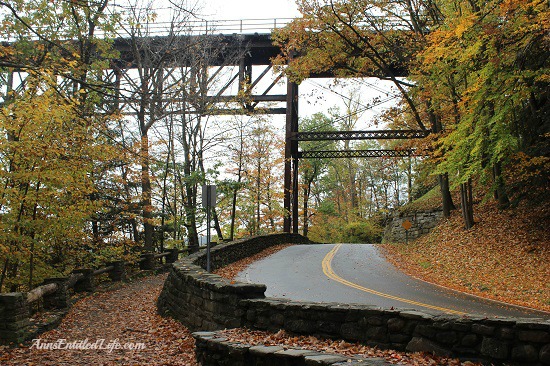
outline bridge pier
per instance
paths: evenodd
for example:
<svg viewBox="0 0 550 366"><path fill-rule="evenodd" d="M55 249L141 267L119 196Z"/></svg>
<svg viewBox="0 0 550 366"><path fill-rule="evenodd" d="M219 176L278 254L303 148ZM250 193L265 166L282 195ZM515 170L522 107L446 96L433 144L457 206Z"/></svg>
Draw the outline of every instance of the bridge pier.
<svg viewBox="0 0 550 366"><path fill-rule="evenodd" d="M298 233L298 142L293 138L298 131L298 85L287 79L287 96L285 136L285 162L284 185L284 209L285 211L283 231L287 233Z"/></svg>

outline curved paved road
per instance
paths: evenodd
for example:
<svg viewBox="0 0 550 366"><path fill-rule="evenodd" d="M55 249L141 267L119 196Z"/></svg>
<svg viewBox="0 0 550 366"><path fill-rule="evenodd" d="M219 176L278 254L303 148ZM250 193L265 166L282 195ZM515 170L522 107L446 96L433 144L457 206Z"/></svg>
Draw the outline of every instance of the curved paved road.
<svg viewBox="0 0 550 366"><path fill-rule="evenodd" d="M510 306L449 290L409 277L398 270L384 258L375 245L367 244L325 244L321 245L296 245L286 248L271 256L252 264L237 277L239 281L267 284L266 296L303 301L326 302L337 302L367 304L376 306L413 309L432 314L450 313L459 315L466 314L475 314L490 317L498 316L513 317L534 317L550 319L550 313L540 312L519 307Z"/></svg>

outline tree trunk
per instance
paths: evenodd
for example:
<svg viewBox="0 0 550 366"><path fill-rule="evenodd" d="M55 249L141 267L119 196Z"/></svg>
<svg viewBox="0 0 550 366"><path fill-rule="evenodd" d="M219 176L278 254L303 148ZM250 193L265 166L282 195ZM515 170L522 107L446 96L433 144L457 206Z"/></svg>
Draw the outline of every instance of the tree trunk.
<svg viewBox="0 0 550 366"><path fill-rule="evenodd" d="M187 230L188 240L189 240L188 244L190 248L198 248L199 245L198 234L196 226L195 204L194 203L193 197L195 197L194 192L194 188L190 183L186 183L186 199L184 204L185 210L186 221L185 225Z"/></svg>
<svg viewBox="0 0 550 366"><path fill-rule="evenodd" d="M308 187L304 188L303 201L303 236L307 237L308 233L308 204L309 196Z"/></svg>
<svg viewBox="0 0 550 366"><path fill-rule="evenodd" d="M9 265L9 260L7 257L4 262L4 267L3 265L2 273L0 279L0 294L2 291L3 287L7 272L7 269Z"/></svg>
<svg viewBox="0 0 550 366"><path fill-rule="evenodd" d="M472 183L472 179L467 179L469 180L465 183L460 184L461 194L461 209L465 227L468 231L474 225L473 212L473 202Z"/></svg>
<svg viewBox="0 0 550 366"><path fill-rule="evenodd" d="M409 203L412 202L412 165L411 158L410 155L408 159L407 170L407 187L408 201Z"/></svg>
<svg viewBox="0 0 550 366"><path fill-rule="evenodd" d="M448 174L442 174L438 176L438 181L440 188L442 196L442 200L443 216L445 217L449 217L452 210L456 209L455 205L454 205L450 191L449 186Z"/></svg>
<svg viewBox="0 0 550 366"><path fill-rule="evenodd" d="M510 202L505 188L504 179L502 173L501 163L497 163L493 165L493 177L495 186L494 197L498 200L499 208L504 208L508 206Z"/></svg>
<svg viewBox="0 0 550 366"><path fill-rule="evenodd" d="M184 204L185 216L185 226L187 230L188 242L188 246L194 250L199 248L199 241L196 220L196 183L188 179L184 179L181 183L185 190ZM189 122L186 119L185 114L182 118L182 132L181 141L183 146L184 160L183 170L185 177L191 177L192 173L196 173L196 168L194 160L194 153L192 150L193 134L188 134L186 129Z"/></svg>
<svg viewBox="0 0 550 366"><path fill-rule="evenodd" d="M214 209L213 207L212 212L213 217L214 225L218 238L219 243L220 242L223 241L223 234L220 225L217 213L215 207Z"/></svg>
<svg viewBox="0 0 550 366"><path fill-rule="evenodd" d="M231 216L230 229L229 240L232 241L234 240L235 223L236 217L236 211L237 193L237 189L233 189L232 201Z"/></svg>
<svg viewBox="0 0 550 366"><path fill-rule="evenodd" d="M173 122L171 119L170 122L167 127L168 127L168 138L167 155L166 160L164 166L163 178L162 191L161 216L161 221L160 244L160 252L164 252L165 221L166 211L166 206L168 199L167 183L169 167L171 162L171 158L173 150Z"/></svg>
<svg viewBox="0 0 550 366"><path fill-rule="evenodd" d="M46 285L40 286L32 290L27 293L27 303L31 303L41 298L46 295L53 293L58 290L58 284L54 283L51 283Z"/></svg>
<svg viewBox="0 0 550 366"><path fill-rule="evenodd" d="M147 133L143 133L141 140L141 177L142 199L142 211L144 230L144 243L143 248L145 252L153 252L153 234L154 228L152 223L153 215L153 208L151 198L151 185L149 169L149 142Z"/></svg>
<svg viewBox="0 0 550 366"><path fill-rule="evenodd" d="M236 207L238 191L242 180L243 167L244 139L244 133L242 125L239 131L240 146L238 153L238 160L237 183L237 187L233 190L232 203L231 213L230 234L230 238L229 236L230 242L234 240L235 225L236 215Z"/></svg>
<svg viewBox="0 0 550 366"><path fill-rule="evenodd" d="M256 222L256 233L254 234L259 234L260 232L260 222L261 218L260 213L260 207L261 179L261 167L260 160L258 160L257 170L256 185Z"/></svg>
<svg viewBox="0 0 550 366"><path fill-rule="evenodd" d="M438 183L440 187L441 195L442 199L443 217L450 217L450 212L456 208L452 200L452 195L451 197L448 175L447 173L438 175ZM437 134L441 132L443 128L441 123L435 114L431 110L431 105L428 101L427 105L427 109L429 112L429 118L431 125L432 132Z"/></svg>

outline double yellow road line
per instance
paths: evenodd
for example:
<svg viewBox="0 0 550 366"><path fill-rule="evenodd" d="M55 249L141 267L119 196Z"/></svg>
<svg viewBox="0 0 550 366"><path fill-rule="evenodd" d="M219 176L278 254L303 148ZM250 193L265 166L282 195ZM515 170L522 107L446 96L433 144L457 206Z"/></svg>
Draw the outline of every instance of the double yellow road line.
<svg viewBox="0 0 550 366"><path fill-rule="evenodd" d="M463 315L467 313L436 306L415 301L391 295L367 288L344 279L335 273L332 267L332 260L342 245L343 244L337 244L324 258L322 262L322 266L324 274L331 279L342 284L367 293L413 305L423 307L457 315Z"/></svg>

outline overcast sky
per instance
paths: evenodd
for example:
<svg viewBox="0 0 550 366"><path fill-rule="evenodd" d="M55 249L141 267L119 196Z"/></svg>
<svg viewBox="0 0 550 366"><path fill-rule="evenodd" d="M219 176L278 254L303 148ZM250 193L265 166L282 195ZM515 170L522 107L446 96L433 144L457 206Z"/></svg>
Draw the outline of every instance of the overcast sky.
<svg viewBox="0 0 550 366"><path fill-rule="evenodd" d="M206 18L219 20L228 19L256 19L279 18L289 18L296 17L300 15L294 0L203 0L204 8L203 12Z"/></svg>
<svg viewBox="0 0 550 366"><path fill-rule="evenodd" d="M195 13L200 19L208 20L209 28L214 27L220 33L230 34L239 32L239 22L213 22L211 21L243 20L243 33L268 33L272 27L274 19L278 19L277 26L284 25L282 19L300 17L295 0L113 0L115 4L134 3L146 4L152 2L159 15L157 22L163 20L162 13L171 7L170 3L175 3L187 9L194 8L188 4L196 4ZM313 79L315 80L306 80L299 86L300 96L300 117L306 117L318 112L327 112L329 108L337 106L344 110L344 99L350 94L349 83L355 84L354 89L359 88L359 93L362 97L361 106L366 112L360 118L359 128L372 128L377 119L376 115L386 108L395 105L395 99L390 98L395 94L395 90L391 90L391 83L373 79L356 80L355 82L340 80L340 85L331 85L330 80ZM252 22L246 22L247 19L264 20ZM254 69L253 74L262 72ZM373 103L379 105L369 108ZM284 86L280 89L284 92Z"/></svg>

